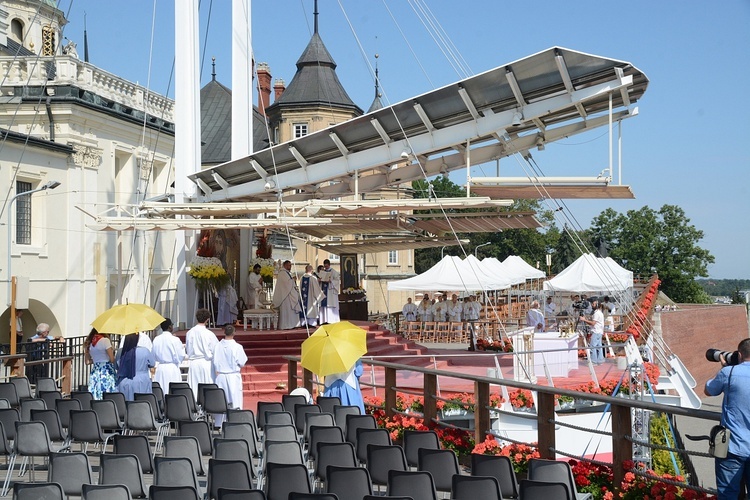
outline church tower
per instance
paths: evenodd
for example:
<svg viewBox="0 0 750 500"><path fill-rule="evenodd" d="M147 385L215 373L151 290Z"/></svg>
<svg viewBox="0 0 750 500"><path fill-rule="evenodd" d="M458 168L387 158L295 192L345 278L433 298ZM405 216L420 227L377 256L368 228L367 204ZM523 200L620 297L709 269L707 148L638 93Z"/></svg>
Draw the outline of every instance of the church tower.
<svg viewBox="0 0 750 500"><path fill-rule="evenodd" d="M314 12L314 32L306 48L296 63L297 70L292 80L283 92L266 111L274 144L286 142L326 128L363 114L362 110L351 99L339 80L335 71L336 64L321 39L318 28L318 9L316 0Z"/></svg>

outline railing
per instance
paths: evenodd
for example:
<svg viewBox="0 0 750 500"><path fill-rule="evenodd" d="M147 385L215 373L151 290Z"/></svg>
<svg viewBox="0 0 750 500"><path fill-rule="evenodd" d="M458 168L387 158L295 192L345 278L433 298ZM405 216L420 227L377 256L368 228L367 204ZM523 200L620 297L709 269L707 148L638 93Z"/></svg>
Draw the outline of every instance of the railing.
<svg viewBox="0 0 750 500"><path fill-rule="evenodd" d="M614 397L516 381L463 374L449 371L417 367L363 358L363 364L381 368L384 372L384 384L376 386L384 391L384 411L389 419L397 414L397 393L415 393L413 388L399 388L397 382L399 373L422 373L423 421L439 424L437 402L442 399L438 395L438 377L463 380L472 383L475 401L474 410L474 437L476 443L483 442L487 435L497 436L492 432L491 413L505 413L490 406L491 386L498 386L514 389L523 389L536 392L536 415L527 414L529 418L535 418L537 426L537 447L541 458L554 459L559 451L556 447L556 425L570 426L555 419L555 395L589 400L609 405L611 416L611 432L596 430L597 434L610 435L612 442L612 464L622 464L633 459L632 410L642 410L664 413L671 416L687 416L714 422L720 420L720 413L659 404L636 399ZM313 389L313 374L299 365L300 357L284 356L288 361L288 391L292 390L300 384L312 393ZM613 483L617 489L624 480L626 471L620 466L612 467L614 478ZM697 453L681 450L671 450L686 455ZM694 489L703 490L699 487L689 486ZM649 446L640 442L635 444ZM647 472L640 475L648 476Z"/></svg>
<svg viewBox="0 0 750 500"><path fill-rule="evenodd" d="M40 342L25 342L17 345L18 354L1 356L5 371L0 372L0 377L25 376L29 378L30 383L34 384L38 377L51 377L57 380L65 393L88 385L89 369L85 364L84 355L84 347L85 337L72 337L64 339ZM116 351L120 341L120 335L110 335L110 339ZM1 352L9 352L9 345L0 345Z"/></svg>

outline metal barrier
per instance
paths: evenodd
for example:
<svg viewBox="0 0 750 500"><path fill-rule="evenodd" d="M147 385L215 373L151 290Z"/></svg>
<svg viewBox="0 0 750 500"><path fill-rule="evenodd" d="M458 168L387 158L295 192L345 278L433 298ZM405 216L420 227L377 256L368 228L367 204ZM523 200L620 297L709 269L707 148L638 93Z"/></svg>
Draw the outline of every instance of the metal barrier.
<svg viewBox="0 0 750 500"><path fill-rule="evenodd" d="M397 393L414 393L414 389L398 388L397 381L399 372L422 373L423 421L442 425L438 419L437 402L442 399L438 395L438 377L464 380L472 383L475 401L474 414L474 435L476 444L482 442L488 434L498 437L491 430L491 412L503 412L490 406L491 386L499 386L514 389L523 389L536 392L536 415L528 414L528 418L535 418L537 425L537 446L541 458L554 459L560 451L556 447L555 426L561 424L555 417L555 396L566 396L608 404L611 410L611 432L600 431L596 433L612 436L612 463L604 465L621 464L633 460L632 410L644 410L664 413L670 416L687 416L715 422L720 420L721 413L665 405L634 399L579 392L571 390L510 380L470 375L442 370L417 367L363 358L363 364L382 369L384 373L384 384L378 387L384 390L384 411L389 418L397 414ZM283 356L288 362L288 391L292 390L300 384L312 393L313 387L313 374L299 365L300 358L295 356ZM620 466L612 468L614 476L613 483L617 489L624 480L626 471ZM702 491L709 491L683 482L678 485ZM680 449L673 451L683 454L704 455ZM646 477L650 474L640 471L632 471ZM665 448L645 443L636 443L657 448Z"/></svg>

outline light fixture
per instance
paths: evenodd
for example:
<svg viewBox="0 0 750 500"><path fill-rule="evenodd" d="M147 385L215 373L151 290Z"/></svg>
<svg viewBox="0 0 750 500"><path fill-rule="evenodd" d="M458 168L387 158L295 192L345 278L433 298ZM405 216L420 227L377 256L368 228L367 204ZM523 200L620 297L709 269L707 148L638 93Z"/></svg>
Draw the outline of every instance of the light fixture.
<svg viewBox="0 0 750 500"><path fill-rule="evenodd" d="M275 181L271 180L267 180L264 186L264 189L268 191L276 187Z"/></svg>
<svg viewBox="0 0 750 500"><path fill-rule="evenodd" d="M400 156L401 156L402 159L407 160L411 157L413 153L411 148L407 146L402 152Z"/></svg>
<svg viewBox="0 0 750 500"><path fill-rule="evenodd" d="M521 125L523 118L523 116L521 112L517 111L513 113L513 117L511 123L512 126L516 127Z"/></svg>

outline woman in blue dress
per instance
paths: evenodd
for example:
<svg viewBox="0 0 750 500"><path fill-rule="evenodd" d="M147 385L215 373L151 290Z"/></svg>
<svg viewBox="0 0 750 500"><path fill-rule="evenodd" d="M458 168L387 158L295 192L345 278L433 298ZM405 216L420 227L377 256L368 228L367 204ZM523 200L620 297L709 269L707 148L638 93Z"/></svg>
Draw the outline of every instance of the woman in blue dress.
<svg viewBox="0 0 750 500"><path fill-rule="evenodd" d="M366 413L360 387L359 379L363 373L363 363L358 359L354 366L347 372L339 373L325 376L325 387L324 396L329 397L339 397L342 405L358 406L362 414Z"/></svg>
<svg viewBox="0 0 750 500"><path fill-rule="evenodd" d="M152 393L152 383L150 377L150 368L155 367L155 359L152 352L143 347L138 347L139 335L135 334L124 336L123 347L118 351L117 362L118 366L117 381L117 385L118 391L123 393L127 401L133 401L135 393Z"/></svg>

